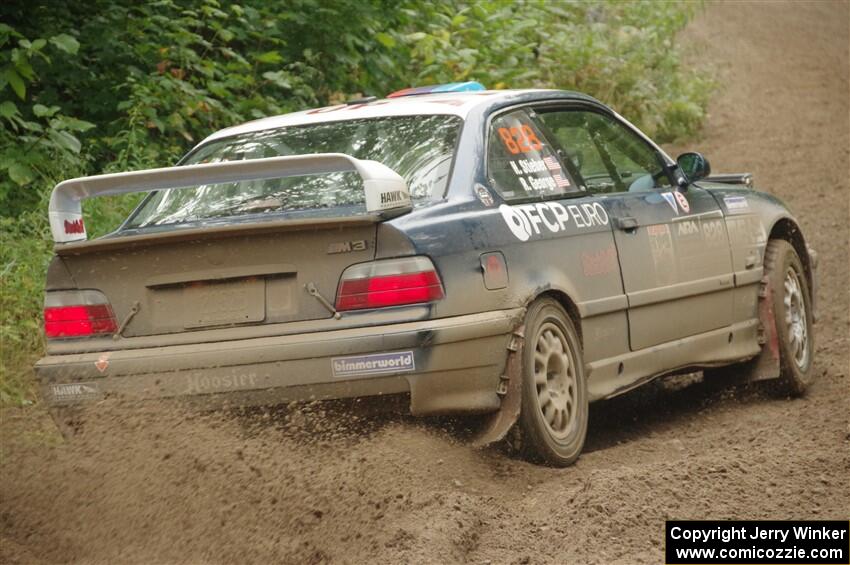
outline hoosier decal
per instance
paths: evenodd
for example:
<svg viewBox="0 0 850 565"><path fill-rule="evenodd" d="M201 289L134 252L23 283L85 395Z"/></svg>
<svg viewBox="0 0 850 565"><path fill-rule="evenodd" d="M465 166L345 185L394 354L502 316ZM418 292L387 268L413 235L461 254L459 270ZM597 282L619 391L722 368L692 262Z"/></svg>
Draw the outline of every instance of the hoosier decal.
<svg viewBox="0 0 850 565"><path fill-rule="evenodd" d="M255 373L220 375L209 375L202 372L193 372L186 377L186 387L185 394L201 394L253 388L257 386L257 377Z"/></svg>
<svg viewBox="0 0 850 565"><path fill-rule="evenodd" d="M401 351L403 352L385 353L333 358L331 362L334 377L349 377L388 373L409 372L415 370L415 363L413 351Z"/></svg>

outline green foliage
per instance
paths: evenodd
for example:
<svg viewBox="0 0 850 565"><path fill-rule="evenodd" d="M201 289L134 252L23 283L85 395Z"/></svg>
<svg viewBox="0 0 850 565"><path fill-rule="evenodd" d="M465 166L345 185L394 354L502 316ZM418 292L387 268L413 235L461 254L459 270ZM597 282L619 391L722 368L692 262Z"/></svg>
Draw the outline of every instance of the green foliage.
<svg viewBox="0 0 850 565"><path fill-rule="evenodd" d="M66 171L82 170L85 160L81 153L82 145L76 135L94 127L92 123L63 114L58 105L46 106L27 97L28 87L38 81L38 67L50 66L67 55L76 55L79 45L74 38L66 34L58 34L47 39L43 38L28 39L7 25L0 23L0 92L10 95L0 103L0 121L3 125L0 135L0 201L0 210L5 215L16 215L25 210L30 210L39 201L40 193L35 187L39 183L52 181Z"/></svg>
<svg viewBox="0 0 850 565"><path fill-rule="evenodd" d="M0 217L0 342L2 349L0 360L0 403L22 403L33 397L32 385L29 377L30 367L42 348L41 316L45 263L50 251L49 236L46 215L39 210L32 210L17 218Z"/></svg>
<svg viewBox="0 0 850 565"><path fill-rule="evenodd" d="M390 36L409 50L408 68L417 83L438 83L456 80L477 80L493 88L537 87L571 89L590 94L610 105L656 139L664 142L693 133L701 124L711 83L698 73L681 65L681 55L674 43L675 35L687 22L694 8L694 4L647 1L595 3L559 2L540 0L478 2L474 0L434 3L409 2L404 12L418 24L413 32L401 29Z"/></svg>
<svg viewBox="0 0 850 565"><path fill-rule="evenodd" d="M658 0L583 2L538 0L245 0L238 4L214 0L148 0L144 2L97 0L78 2L6 0L0 4L0 142L0 274L1 402L27 399L26 368L41 349L40 314L44 274L51 251L45 204L54 183L74 176L171 165L205 136L220 128L260 117L338 102L365 94L381 95L405 86L476 79L493 88L551 87L573 89L597 96L661 141L692 134L701 124L710 84L683 64L674 37L692 15L692 5ZM112 231L139 199L135 196L85 202L86 225L91 236Z"/></svg>

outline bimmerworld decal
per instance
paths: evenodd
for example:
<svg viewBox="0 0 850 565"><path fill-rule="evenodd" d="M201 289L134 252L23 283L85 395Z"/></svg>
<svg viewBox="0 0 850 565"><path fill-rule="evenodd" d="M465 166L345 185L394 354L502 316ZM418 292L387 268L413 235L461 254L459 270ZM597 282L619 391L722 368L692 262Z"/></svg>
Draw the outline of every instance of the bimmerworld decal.
<svg viewBox="0 0 850 565"><path fill-rule="evenodd" d="M348 377L387 373L407 372L415 370L414 356L412 351L397 352L332 358L333 377Z"/></svg>

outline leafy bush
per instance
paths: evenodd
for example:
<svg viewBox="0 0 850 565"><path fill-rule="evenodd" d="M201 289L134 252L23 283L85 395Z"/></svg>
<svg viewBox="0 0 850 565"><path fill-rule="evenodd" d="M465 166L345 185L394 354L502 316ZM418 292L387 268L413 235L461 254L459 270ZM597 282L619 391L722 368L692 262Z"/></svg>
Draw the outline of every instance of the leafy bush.
<svg viewBox="0 0 850 565"><path fill-rule="evenodd" d="M552 2L547 0L528 0L520 2L473 2L412 3L404 11L411 21L419 22L414 33L397 32L391 37L409 48L409 68L415 82L434 83L474 79L496 88L530 87L571 89L590 94L610 105L656 139L664 142L693 133L701 123L711 83L695 72L682 67L674 41L676 32L683 28L693 10L693 5L650 1L603 3Z"/></svg>
<svg viewBox="0 0 850 565"><path fill-rule="evenodd" d="M57 181L78 175L172 165L186 150L213 131L242 121L340 101L364 94L381 95L405 86L476 79L494 88L548 87L574 89L597 96L661 141L692 134L702 121L709 83L682 65L674 37L694 11L691 4L651 0L595 3L536 0L246 0L239 4L207 0L90 1L37 3L5 0L0 10L0 138L0 278L1 402L28 399L27 368L41 349L40 314L44 273L51 249L45 210L50 190ZM114 228L139 198L134 196L85 203L88 233L98 235Z"/></svg>

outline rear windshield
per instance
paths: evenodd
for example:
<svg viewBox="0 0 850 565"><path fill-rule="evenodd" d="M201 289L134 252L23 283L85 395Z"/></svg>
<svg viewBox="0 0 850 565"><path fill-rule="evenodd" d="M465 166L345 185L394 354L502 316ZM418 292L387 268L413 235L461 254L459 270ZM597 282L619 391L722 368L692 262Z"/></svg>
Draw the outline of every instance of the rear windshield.
<svg viewBox="0 0 850 565"><path fill-rule="evenodd" d="M193 164L319 153L344 153L360 159L378 161L393 169L405 178L414 202L444 195L461 121L457 116L434 115L377 118L287 127L244 134L206 144L187 157L183 164ZM299 216L352 215L365 213L365 196L360 176L349 171L321 175L246 181L158 191L146 198L125 225L124 229L198 222L220 218L282 213Z"/></svg>

